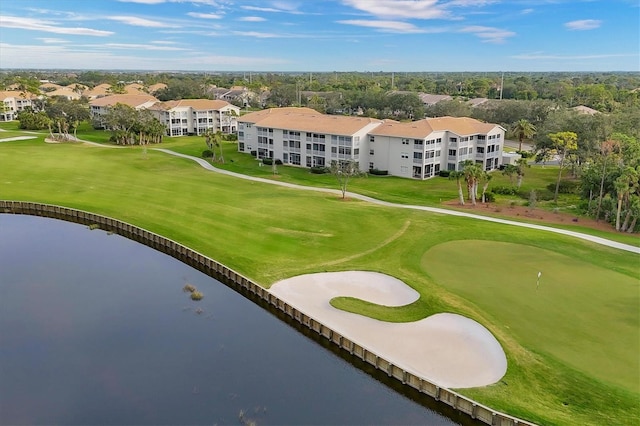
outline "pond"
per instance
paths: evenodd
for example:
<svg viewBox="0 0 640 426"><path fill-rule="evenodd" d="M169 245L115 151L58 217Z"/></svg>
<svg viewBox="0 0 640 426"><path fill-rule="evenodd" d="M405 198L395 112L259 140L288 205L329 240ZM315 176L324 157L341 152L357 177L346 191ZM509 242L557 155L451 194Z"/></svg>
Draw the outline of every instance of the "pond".
<svg viewBox="0 0 640 426"><path fill-rule="evenodd" d="M432 410L433 406L458 420L463 420L423 395L398 393L376 373L370 375L303 334L219 282L169 256L122 237L72 223L38 217L0 214L0 424L239 424L276 425L331 424L456 424L449 418ZM205 295L201 301L192 301L183 288L188 283Z"/></svg>

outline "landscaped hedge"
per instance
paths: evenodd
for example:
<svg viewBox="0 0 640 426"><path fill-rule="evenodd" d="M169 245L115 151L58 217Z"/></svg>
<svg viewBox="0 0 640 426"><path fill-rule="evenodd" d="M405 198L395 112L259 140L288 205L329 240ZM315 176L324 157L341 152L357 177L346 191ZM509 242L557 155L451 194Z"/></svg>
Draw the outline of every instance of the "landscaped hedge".
<svg viewBox="0 0 640 426"><path fill-rule="evenodd" d="M439 176L442 177L448 178L450 175L450 171L448 170L440 170L438 173Z"/></svg>
<svg viewBox="0 0 640 426"><path fill-rule="evenodd" d="M370 172L369 173L373 175L377 175L384 176L388 175L388 171L386 170L372 169L368 171Z"/></svg>
<svg viewBox="0 0 640 426"><path fill-rule="evenodd" d="M311 166L310 171L312 174L325 174L329 172L329 169L325 167L312 167Z"/></svg>
<svg viewBox="0 0 640 426"><path fill-rule="evenodd" d="M517 195L520 193L519 192L518 188L511 186L496 186L491 189L491 190L494 194L507 195Z"/></svg>
<svg viewBox="0 0 640 426"><path fill-rule="evenodd" d="M562 194L577 194L579 190L580 185L579 181L566 180L562 180L559 185L558 192ZM552 184L547 185L547 189L555 194L555 189L556 185L555 183L550 183Z"/></svg>
<svg viewBox="0 0 640 426"><path fill-rule="evenodd" d="M263 164L266 165L272 165L273 163L273 159L269 158L263 158L262 161Z"/></svg>

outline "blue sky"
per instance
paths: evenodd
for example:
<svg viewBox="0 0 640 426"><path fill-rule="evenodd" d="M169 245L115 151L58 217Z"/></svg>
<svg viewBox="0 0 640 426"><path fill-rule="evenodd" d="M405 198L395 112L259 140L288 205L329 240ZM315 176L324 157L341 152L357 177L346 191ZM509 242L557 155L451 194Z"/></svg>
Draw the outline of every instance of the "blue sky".
<svg viewBox="0 0 640 426"><path fill-rule="evenodd" d="M0 68L39 68L225 71L626 71L640 71L640 0L256 0L2 0L0 4Z"/></svg>

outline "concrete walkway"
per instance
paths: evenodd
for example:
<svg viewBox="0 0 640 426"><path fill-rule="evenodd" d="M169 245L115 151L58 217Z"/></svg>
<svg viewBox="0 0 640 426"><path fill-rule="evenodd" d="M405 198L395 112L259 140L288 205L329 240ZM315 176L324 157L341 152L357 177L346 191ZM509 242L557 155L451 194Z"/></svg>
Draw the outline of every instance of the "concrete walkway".
<svg viewBox="0 0 640 426"><path fill-rule="evenodd" d="M18 136L16 137L12 137L0 139L0 142L4 142L17 141L34 139L37 137L35 136Z"/></svg>
<svg viewBox="0 0 640 426"><path fill-rule="evenodd" d="M517 226L560 234L577 238L605 246L630 252L640 254L640 247L622 243L578 232L546 226L503 219L440 208L423 206L398 204L384 201L356 193L347 192L348 197L372 203L389 207L426 211L434 213L464 217L508 225ZM218 173L243 179L302 190L316 191L334 194L340 196L342 195L341 191L334 189L312 187L282 182L256 177L249 176L217 168L206 160L192 156L179 153L167 149L159 148L152 148L155 150L179 157L189 159L196 162L205 169Z"/></svg>

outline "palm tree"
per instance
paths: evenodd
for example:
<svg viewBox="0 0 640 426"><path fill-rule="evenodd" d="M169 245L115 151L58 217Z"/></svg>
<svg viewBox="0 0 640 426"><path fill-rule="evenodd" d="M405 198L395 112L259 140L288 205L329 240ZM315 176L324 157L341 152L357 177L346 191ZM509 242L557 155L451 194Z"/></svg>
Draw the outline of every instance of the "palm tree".
<svg viewBox="0 0 640 426"><path fill-rule="evenodd" d="M617 202L616 225L615 224L616 231L621 231L621 226L620 221L623 202L626 197L628 197L635 183L638 179L637 172L633 167L626 167L620 176L615 180L614 184L617 195Z"/></svg>
<svg viewBox="0 0 640 426"><path fill-rule="evenodd" d="M502 174L509 177L510 183L512 186L513 184L513 176L517 174L517 168L515 165L511 164L506 164L502 172Z"/></svg>
<svg viewBox="0 0 640 426"><path fill-rule="evenodd" d="M521 186L524 175L524 170L525 168L529 168L530 166L525 158L521 158L516 161L516 163L517 185L518 190Z"/></svg>
<svg viewBox="0 0 640 426"><path fill-rule="evenodd" d="M490 182L493 178L493 175L487 172L488 171L483 171L482 176L481 174L481 179L483 183L482 192L482 203L486 203L485 196Z"/></svg>
<svg viewBox="0 0 640 426"><path fill-rule="evenodd" d="M464 195L462 190L461 179L462 178L464 177L464 173L461 171L452 170L449 175L449 179L456 179L458 189L459 203L460 205L464 205Z"/></svg>
<svg viewBox="0 0 640 426"><path fill-rule="evenodd" d="M577 134L573 132L560 132L556 133L552 133L548 135L551 140L554 144L554 146L560 158L559 172L554 195L554 203L557 203L560 182L565 161L568 152L573 151L577 149Z"/></svg>
<svg viewBox="0 0 640 426"><path fill-rule="evenodd" d="M477 191L477 187L478 181L483 171L481 167L476 163L471 160L466 160L463 164L463 168L462 173L467 184L468 196L474 206L476 205Z"/></svg>
<svg viewBox="0 0 640 426"><path fill-rule="evenodd" d="M601 143L600 148L602 167L600 187L598 202L595 215L596 221L599 221L599 217L602 203L602 200L604 196L604 184L607 172L607 164L609 159L615 151L619 150L620 146L619 142L614 140L607 140Z"/></svg>
<svg viewBox="0 0 640 426"><path fill-rule="evenodd" d="M523 139L530 139L536 134L536 130L535 126L525 119L519 119L515 124L512 129L512 133L518 138L519 142L519 151L522 151L522 145Z"/></svg>

